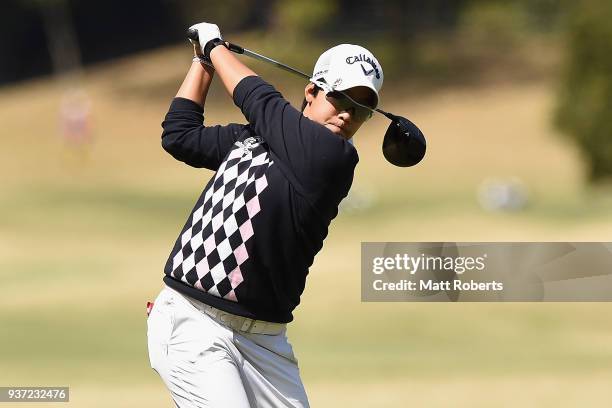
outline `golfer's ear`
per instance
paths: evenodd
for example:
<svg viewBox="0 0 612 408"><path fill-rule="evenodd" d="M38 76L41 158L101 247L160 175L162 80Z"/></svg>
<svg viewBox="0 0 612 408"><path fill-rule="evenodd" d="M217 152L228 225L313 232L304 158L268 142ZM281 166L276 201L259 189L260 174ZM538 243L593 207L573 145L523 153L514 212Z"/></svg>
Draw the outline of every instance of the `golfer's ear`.
<svg viewBox="0 0 612 408"><path fill-rule="evenodd" d="M314 91L315 93L315 84L311 83L309 83L305 88L305 94L304 96L307 103L310 104L315 98Z"/></svg>

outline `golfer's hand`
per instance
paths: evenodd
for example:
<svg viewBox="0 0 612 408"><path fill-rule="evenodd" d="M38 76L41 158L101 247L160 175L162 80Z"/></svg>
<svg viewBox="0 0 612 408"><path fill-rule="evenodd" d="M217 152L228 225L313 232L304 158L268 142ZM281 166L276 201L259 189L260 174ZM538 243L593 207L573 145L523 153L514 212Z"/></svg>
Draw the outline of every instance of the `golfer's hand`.
<svg viewBox="0 0 612 408"><path fill-rule="evenodd" d="M205 56L204 50L208 42L214 39L222 39L222 37L219 28L216 24L212 24L203 22L196 24L192 25L189 29L194 29L198 32L199 44L199 49L195 51L197 51L199 56Z"/></svg>

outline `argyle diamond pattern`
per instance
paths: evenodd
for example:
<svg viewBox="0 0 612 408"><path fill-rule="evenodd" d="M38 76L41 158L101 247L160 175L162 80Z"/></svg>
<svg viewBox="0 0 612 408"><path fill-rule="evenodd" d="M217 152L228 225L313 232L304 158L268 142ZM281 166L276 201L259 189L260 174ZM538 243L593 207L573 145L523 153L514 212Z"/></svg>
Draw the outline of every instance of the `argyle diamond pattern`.
<svg viewBox="0 0 612 408"><path fill-rule="evenodd" d="M260 139L249 138L242 142L238 141L217 171L212 182L204 194L203 204L194 210L191 219L191 226L185 229L180 238L181 248L173 256L172 276L198 289L231 301L238 301L235 290L245 280L241 266L250 258L245 244L254 234L252 220L261 210L259 197L268 185L265 174L268 167L273 164Z"/></svg>

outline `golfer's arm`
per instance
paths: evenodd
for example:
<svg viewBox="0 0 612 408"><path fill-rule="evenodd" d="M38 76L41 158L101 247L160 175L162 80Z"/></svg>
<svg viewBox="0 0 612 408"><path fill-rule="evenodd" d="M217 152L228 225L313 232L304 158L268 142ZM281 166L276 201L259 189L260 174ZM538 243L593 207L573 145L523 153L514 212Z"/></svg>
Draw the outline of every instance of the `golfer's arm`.
<svg viewBox="0 0 612 408"><path fill-rule="evenodd" d="M258 75L250 69L234 56L234 54L225 47L221 46L217 46L210 52L210 57L217 72L230 96L233 97L234 89L244 77Z"/></svg>
<svg viewBox="0 0 612 408"><path fill-rule="evenodd" d="M206 99L206 98L215 70L197 61L194 61L191 66L176 96L192 100L193 101L203 107Z"/></svg>

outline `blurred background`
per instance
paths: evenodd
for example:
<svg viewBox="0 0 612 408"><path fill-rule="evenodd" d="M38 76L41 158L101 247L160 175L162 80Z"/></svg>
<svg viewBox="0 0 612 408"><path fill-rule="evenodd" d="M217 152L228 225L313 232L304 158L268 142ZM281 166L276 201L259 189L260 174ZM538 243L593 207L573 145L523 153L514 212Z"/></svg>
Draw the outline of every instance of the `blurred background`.
<svg viewBox="0 0 612 408"><path fill-rule="evenodd" d="M612 328L606 303L361 303L360 298L360 242L371 241L609 241L612 234L612 114L612 3L604 0L502 0L358 1L336 0L226 0L222 2L177 0L4 0L0 17L0 180L0 386L71 386L71 407L170 407L172 402L162 382L149 366L146 345L145 303L160 291L163 265L193 203L212 174L175 161L160 147L161 121L191 62L192 50L184 37L187 26L200 21L217 22L225 38L310 73L319 53L341 41L366 46L380 59L386 76L380 100L382 108L409 117L423 129L428 141L428 155L417 167L405 169L386 164L379 149L388 121L375 116L354 138L361 158L352 188L309 275L308 284L289 332L313 407L395 407L545 407L608 406L612 400ZM305 83L284 72L243 58L299 108ZM216 79L206 105L208 124L244 120Z"/></svg>

